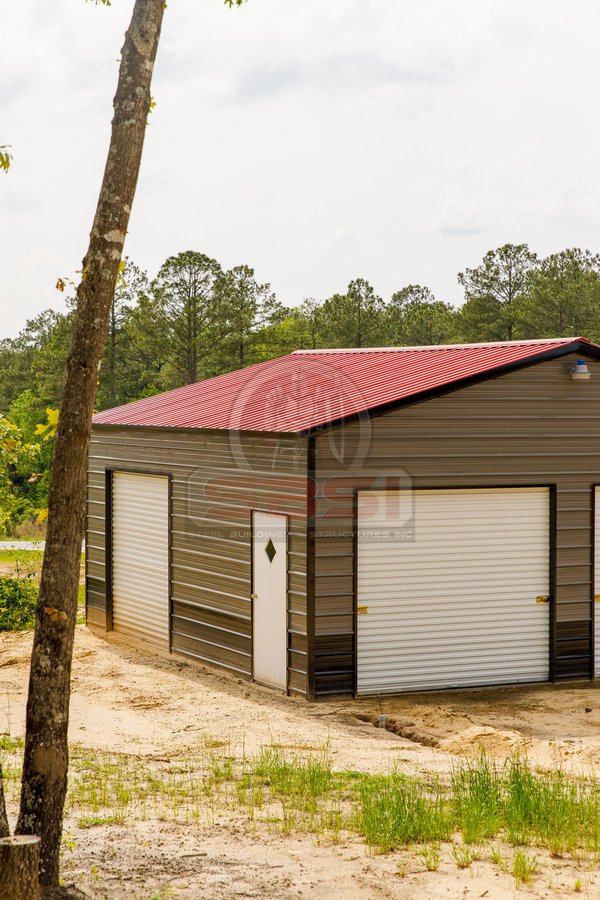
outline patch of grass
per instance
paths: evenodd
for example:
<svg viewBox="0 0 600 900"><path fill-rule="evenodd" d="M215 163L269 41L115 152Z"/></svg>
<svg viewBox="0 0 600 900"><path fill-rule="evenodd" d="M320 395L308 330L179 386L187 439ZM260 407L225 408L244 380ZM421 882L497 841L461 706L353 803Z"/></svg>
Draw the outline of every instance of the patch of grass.
<svg viewBox="0 0 600 900"><path fill-rule="evenodd" d="M35 581L26 579L0 578L0 631L12 631L27 630L33 628L35 621L35 614L38 595L38 586Z"/></svg>
<svg viewBox="0 0 600 900"><path fill-rule="evenodd" d="M38 568L40 567L43 559L43 550L31 550L14 548L16 549L0 549L0 564L10 564L23 566L30 566L34 565Z"/></svg>
<svg viewBox="0 0 600 900"><path fill-rule="evenodd" d="M474 860L471 848L468 844L454 844L452 848L452 854L457 866L462 869L469 868Z"/></svg>
<svg viewBox="0 0 600 900"><path fill-rule="evenodd" d="M560 769L539 775L534 774L528 764L518 758L509 761L504 806L504 817L507 839L515 845L525 845L533 842L548 848L553 855L560 856L579 847L596 853L600 848L600 790L597 781L587 782L569 777Z"/></svg>
<svg viewBox="0 0 600 900"><path fill-rule="evenodd" d="M154 820L213 826L226 809L243 818L250 829L260 824L285 834L300 833L313 834L317 840L336 841L351 831L363 837L369 847L382 852L418 844L426 868L432 872L440 865L440 842L451 842L455 865L465 869L482 856L478 847L494 838L497 842L485 855L504 871L511 870L520 883L533 876L535 858L522 849L528 845L580 857L582 852L595 859L600 851L600 786L598 780L573 778L560 771L537 775L524 760L512 759L503 767L483 758L457 767L450 778L406 777L396 770L387 776L334 771L325 746L309 752L290 752L268 745L257 756L237 758L228 741L207 739L196 755L187 759L150 759L136 755L95 752L72 746L67 807L83 828ZM9 800L18 798L22 740L0 739L0 750L6 756L5 779ZM513 844L515 851L507 863L504 841Z"/></svg>
<svg viewBox="0 0 600 900"><path fill-rule="evenodd" d="M223 782L229 782L233 780L234 776L234 768L233 759L222 754L211 753L208 760L209 776L211 783L216 784Z"/></svg>
<svg viewBox="0 0 600 900"><path fill-rule="evenodd" d="M427 848L425 848L419 851L419 855L421 855L424 861L426 869L429 871L438 871L440 860L440 855L439 848L434 846Z"/></svg>
<svg viewBox="0 0 600 900"><path fill-rule="evenodd" d="M430 785L395 773L389 776L365 776L360 787L356 820L356 828L365 838L369 846L377 848L384 852L413 843L439 842L450 838L454 829L454 816L441 785L435 782Z"/></svg>
<svg viewBox="0 0 600 900"><path fill-rule="evenodd" d="M480 843L496 834L500 828L502 817L502 783L501 778L493 763L483 755L475 762L468 762L454 772L452 778L452 797L457 827L461 830L466 843Z"/></svg>
<svg viewBox="0 0 600 900"><path fill-rule="evenodd" d="M13 753L17 751L22 751L24 747L24 740L21 738L11 738L8 734L0 735L0 752L6 752Z"/></svg>
<svg viewBox="0 0 600 900"><path fill-rule="evenodd" d="M324 755L305 760L296 755L290 759L273 747L263 748L260 755L252 764L252 773L277 797L285 800L292 797L303 806L314 807L316 799L329 793L333 780L330 760Z"/></svg>
<svg viewBox="0 0 600 900"><path fill-rule="evenodd" d="M121 815L111 815L107 816L91 816L83 817L78 820L78 827L85 829L106 825L122 825L125 821L125 817Z"/></svg>
<svg viewBox="0 0 600 900"><path fill-rule="evenodd" d="M499 847L492 847L490 853L490 861L499 868L504 871L506 868L506 862Z"/></svg>
<svg viewBox="0 0 600 900"><path fill-rule="evenodd" d="M513 861L513 874L517 883L529 884L537 870L537 860L535 856L529 856L521 849L517 849Z"/></svg>

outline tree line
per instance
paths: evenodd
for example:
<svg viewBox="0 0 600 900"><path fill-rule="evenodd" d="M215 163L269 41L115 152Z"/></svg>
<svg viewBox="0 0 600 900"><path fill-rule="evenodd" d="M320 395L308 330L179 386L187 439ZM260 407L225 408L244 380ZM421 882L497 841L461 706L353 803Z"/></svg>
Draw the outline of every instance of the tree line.
<svg viewBox="0 0 600 900"><path fill-rule="evenodd" d="M460 309L434 296L428 287L410 283L384 300L364 277L351 281L345 290L323 300L307 299L295 308L280 302L269 284L258 282L253 269L243 264L225 272L216 260L191 250L167 258L153 280L129 259L123 264L111 308L108 338L100 374L96 408L103 409L301 349L416 345L537 338L584 334L592 339L600 339L600 256L588 250L567 249L541 259L527 246L508 244L486 253L480 265L457 274L464 291L464 302ZM58 405L74 314L74 303L68 300L66 313L47 310L29 321L16 338L0 340L0 414L30 426L45 416L44 409Z"/></svg>

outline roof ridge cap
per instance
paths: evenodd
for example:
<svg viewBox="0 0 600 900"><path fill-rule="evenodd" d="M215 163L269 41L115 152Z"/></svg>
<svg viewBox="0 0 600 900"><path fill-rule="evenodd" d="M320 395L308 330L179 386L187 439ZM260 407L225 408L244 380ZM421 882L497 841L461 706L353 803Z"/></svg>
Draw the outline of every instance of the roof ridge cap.
<svg viewBox="0 0 600 900"><path fill-rule="evenodd" d="M339 348L301 349L292 351L291 356L304 355L361 354L378 353L390 353L401 352L473 349L477 349L518 346L544 346L550 344L568 344L583 340L587 343L593 343L580 336L571 337L528 339L509 341L499 341L451 344L403 346L356 348Z"/></svg>

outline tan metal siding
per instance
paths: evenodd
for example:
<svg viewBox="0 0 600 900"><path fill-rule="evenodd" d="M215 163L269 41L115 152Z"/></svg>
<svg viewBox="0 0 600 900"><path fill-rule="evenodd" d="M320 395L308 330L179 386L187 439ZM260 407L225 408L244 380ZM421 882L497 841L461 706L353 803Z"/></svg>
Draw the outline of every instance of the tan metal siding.
<svg viewBox="0 0 600 900"><path fill-rule="evenodd" d="M251 675L251 569L250 518L252 509L261 508L289 515L289 584L288 601L290 690L306 694L306 518L307 440L301 437L245 434L233 443L227 433L100 427L93 428L89 467L89 499L87 524L88 570L88 622L110 627L106 620L105 469L171 475L171 550L172 650L218 664L245 675Z"/></svg>
<svg viewBox="0 0 600 900"><path fill-rule="evenodd" d="M372 418L366 426L354 423L321 433L316 439L317 500L315 579L316 693L349 692L353 690L354 634L353 492L356 488L395 487L407 476L416 487L557 485L556 610L554 677L560 679L589 677L591 670L591 511L593 482L600 481L600 365L591 359L592 380L573 383L567 375L579 353L540 363ZM367 454L359 458L361 428L370 428Z"/></svg>

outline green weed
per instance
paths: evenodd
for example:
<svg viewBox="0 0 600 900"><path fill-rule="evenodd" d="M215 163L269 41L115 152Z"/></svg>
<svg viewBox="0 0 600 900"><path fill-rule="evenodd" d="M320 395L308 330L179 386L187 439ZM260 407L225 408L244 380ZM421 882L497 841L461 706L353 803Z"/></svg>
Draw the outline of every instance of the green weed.
<svg viewBox="0 0 600 900"><path fill-rule="evenodd" d="M552 854L558 856L574 850L578 847L594 852L600 848L600 795L598 783L594 781L586 783L568 776L560 770L538 775L534 774L528 764L518 758L509 761L504 806L504 817L508 841L516 845L525 845L533 842L548 848Z"/></svg>
<svg viewBox="0 0 600 900"><path fill-rule="evenodd" d="M447 840L453 832L454 824L451 806L444 795L441 785L436 783L430 786L395 773L389 776L365 776L359 790L356 824L357 831L364 836L368 844L385 852L412 843L425 843Z"/></svg>
<svg viewBox="0 0 600 900"><path fill-rule="evenodd" d="M440 858L439 848L433 846L431 847L422 849L419 853L423 858L427 871L435 871L439 868Z"/></svg>
<svg viewBox="0 0 600 900"><path fill-rule="evenodd" d="M498 833L502 818L502 785L500 776L493 762L482 755L476 762L468 762L452 774L452 797L457 827L461 830L466 843L480 843Z"/></svg>
<svg viewBox="0 0 600 900"><path fill-rule="evenodd" d="M520 847L544 847L554 854L597 856L600 851L600 783L593 778L579 779L559 770L537 775L525 760L514 758L502 767L483 757L457 767L450 778L407 777L396 770L388 775L370 775L350 771L334 772L325 748L285 753L280 747L266 746L256 757L237 757L228 742L207 739L195 758L150 761L144 757L71 748L67 809L83 828L154 820L211 826L226 809L244 817L248 828L267 826L284 833L307 833L319 840L339 841L341 833L353 832L363 837L369 847L382 852L417 844L427 869L435 870L439 864L439 843L452 840L455 864L467 869L478 856L478 847L495 838L499 843L486 854L499 868L508 868L499 848L504 840L517 848L512 861L516 879L531 877L533 863ZM18 801L22 740L0 737L7 797L10 802Z"/></svg>
<svg viewBox="0 0 600 900"><path fill-rule="evenodd" d="M506 862L499 847L492 847L490 853L490 861L502 870L505 870L506 866Z"/></svg>
<svg viewBox="0 0 600 900"><path fill-rule="evenodd" d="M529 884L537 870L537 860L535 856L530 857L521 849L517 849L513 861L513 874L517 883Z"/></svg>
<svg viewBox="0 0 600 900"><path fill-rule="evenodd" d="M24 741L21 737L13 738L6 734L0 735L0 752L13 753L24 749Z"/></svg>
<svg viewBox="0 0 600 900"><path fill-rule="evenodd" d="M110 815L108 816L84 816L78 820L78 825L80 828L87 829L99 826L108 825L120 825L124 824L125 820L124 816L120 815Z"/></svg>
<svg viewBox="0 0 600 900"><path fill-rule="evenodd" d="M462 869L469 868L474 860L474 857L470 846L466 844L454 844L452 850L452 854L457 866Z"/></svg>
<svg viewBox="0 0 600 900"><path fill-rule="evenodd" d="M272 794L282 800L293 798L300 806L314 808L317 798L322 797L329 793L333 782L333 775L330 762L325 755L305 760L298 756L289 759L280 750L271 747L263 749L260 755L251 765L251 772L263 785L267 786Z"/></svg>

